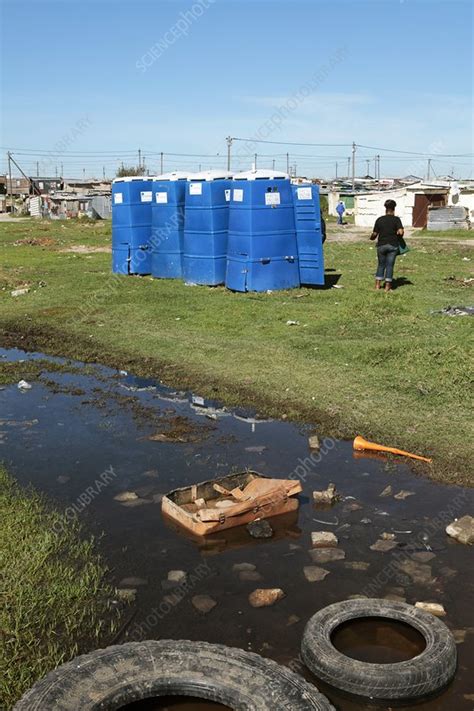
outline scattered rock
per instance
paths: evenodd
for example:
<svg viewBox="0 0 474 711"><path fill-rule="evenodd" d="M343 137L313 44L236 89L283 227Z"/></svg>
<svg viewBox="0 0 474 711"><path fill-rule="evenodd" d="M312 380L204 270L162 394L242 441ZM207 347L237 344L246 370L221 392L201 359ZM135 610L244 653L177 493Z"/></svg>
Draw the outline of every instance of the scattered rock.
<svg viewBox="0 0 474 711"><path fill-rule="evenodd" d="M361 524L367 525L372 523L372 520L370 518L364 517L366 518L362 518L360 521Z"/></svg>
<svg viewBox="0 0 474 711"><path fill-rule="evenodd" d="M122 579L119 583L120 588L134 588L148 584L148 580L138 577L133 576L127 577Z"/></svg>
<svg viewBox="0 0 474 711"><path fill-rule="evenodd" d="M389 593L384 596L384 599L397 602L406 602L406 598L404 596L398 595L394 593Z"/></svg>
<svg viewBox="0 0 474 711"><path fill-rule="evenodd" d="M384 532L381 535L381 539L387 541L391 541L395 540L396 537L394 533Z"/></svg>
<svg viewBox="0 0 474 711"><path fill-rule="evenodd" d="M457 630L452 630L452 633L456 643L459 644L464 642L466 636L467 630L463 629L455 629Z"/></svg>
<svg viewBox="0 0 474 711"><path fill-rule="evenodd" d="M426 563L436 557L435 554L429 551L419 551L421 552L416 552L411 555L412 559L422 563Z"/></svg>
<svg viewBox="0 0 474 711"><path fill-rule="evenodd" d="M248 581L259 582L263 580L263 576L257 571L241 571L239 574L239 579L242 581Z"/></svg>
<svg viewBox="0 0 474 711"><path fill-rule="evenodd" d="M120 493L115 496L114 497L114 501L115 500L122 503L123 502L127 502L135 500L139 498L135 492L130 491L126 491Z"/></svg>
<svg viewBox="0 0 474 711"><path fill-rule="evenodd" d="M303 570L305 577L308 582L318 582L323 580L331 572L325 569L315 566L305 566Z"/></svg>
<svg viewBox="0 0 474 711"><path fill-rule="evenodd" d="M474 516L466 515L461 518L454 521L446 527L446 533L461 543L471 545L474 543Z"/></svg>
<svg viewBox="0 0 474 711"><path fill-rule="evenodd" d="M24 391L32 389L32 385L23 379L19 381L17 385L18 389Z"/></svg>
<svg viewBox="0 0 474 711"><path fill-rule="evenodd" d="M116 589L117 598L122 601L131 603L135 601L137 590L133 588L128 588L124 589Z"/></svg>
<svg viewBox="0 0 474 711"><path fill-rule="evenodd" d="M202 594L200 595L196 595L192 597L191 602L195 609L202 614L207 614L218 604L213 598L206 594Z"/></svg>
<svg viewBox="0 0 474 711"><path fill-rule="evenodd" d="M370 568L370 563L363 561L348 561L344 563L345 567L351 570L362 571L366 571Z"/></svg>
<svg viewBox="0 0 474 711"><path fill-rule="evenodd" d="M390 540L385 540L379 539L372 545L370 547L371 550L381 552L388 552L394 548L398 545L396 541Z"/></svg>
<svg viewBox="0 0 474 711"><path fill-rule="evenodd" d="M289 616L287 622L287 626L291 626L299 622L300 620L300 618L296 615L293 614Z"/></svg>
<svg viewBox="0 0 474 711"><path fill-rule="evenodd" d="M287 320L286 325L289 326L299 325L300 322L295 320Z"/></svg>
<svg viewBox="0 0 474 711"><path fill-rule="evenodd" d="M338 539L334 533L323 531L318 532L311 532L311 542L313 548L330 548L337 547L338 543Z"/></svg>
<svg viewBox="0 0 474 711"><path fill-rule="evenodd" d="M432 573L431 566L424 564L418 563L412 560L405 559L397 564L398 569L409 577L414 583L425 584L432 582Z"/></svg>
<svg viewBox="0 0 474 711"><path fill-rule="evenodd" d="M26 288L20 288L13 290L10 292L12 297L17 297L29 293L29 288L25 287Z"/></svg>
<svg viewBox="0 0 474 711"><path fill-rule="evenodd" d="M238 573L245 571L247 571L251 572L256 570L256 566L253 564L245 562L241 562L243 563L237 563L232 566L232 571Z"/></svg>
<svg viewBox="0 0 474 711"><path fill-rule="evenodd" d="M316 548L309 551L312 561L315 563L321 564L341 560L345 558L345 553L343 550L336 548Z"/></svg>
<svg viewBox="0 0 474 711"><path fill-rule="evenodd" d="M415 492L405 490L401 489L393 498L399 500L404 500L410 496L415 494Z"/></svg>
<svg viewBox="0 0 474 711"><path fill-rule="evenodd" d="M442 617L446 616L446 612L442 604L437 603L427 602L415 602L415 607L423 610L432 614L437 617Z"/></svg>
<svg viewBox="0 0 474 711"><path fill-rule="evenodd" d="M185 571L181 570L172 570L168 572L167 580L179 584L185 582L187 575Z"/></svg>
<svg viewBox="0 0 474 711"><path fill-rule="evenodd" d="M393 490L391 485L389 485L378 495L381 497L391 496L393 494Z"/></svg>
<svg viewBox="0 0 474 711"><path fill-rule="evenodd" d="M274 532L270 524L266 519L262 519L251 522L247 524L246 528L249 534L254 538L270 538L273 536Z"/></svg>
<svg viewBox="0 0 474 711"><path fill-rule="evenodd" d="M278 588L274 588L272 589L257 589L250 593L248 599L251 606L255 608L270 606L282 599L285 595L282 589Z"/></svg>
<svg viewBox="0 0 474 711"><path fill-rule="evenodd" d="M137 499L120 502L122 506L127 507L133 508L152 503L152 501L147 499L137 497Z"/></svg>
<svg viewBox="0 0 474 711"><path fill-rule="evenodd" d="M315 502L320 503L333 503L339 499L339 495L336 490L335 484L330 483L326 490L317 491L313 491L313 498Z"/></svg>
<svg viewBox="0 0 474 711"><path fill-rule="evenodd" d="M308 438L308 441L310 449L319 451L320 447L320 443L319 438L315 433Z"/></svg>

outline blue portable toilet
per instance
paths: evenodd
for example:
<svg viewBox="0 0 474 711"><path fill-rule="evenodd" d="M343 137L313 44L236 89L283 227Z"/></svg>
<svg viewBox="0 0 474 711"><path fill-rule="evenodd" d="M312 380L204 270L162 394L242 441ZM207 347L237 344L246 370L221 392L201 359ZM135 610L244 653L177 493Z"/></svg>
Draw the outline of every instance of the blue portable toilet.
<svg viewBox="0 0 474 711"><path fill-rule="evenodd" d="M115 273L131 274L151 274L151 256L150 247L151 225L152 187L152 178L147 176L128 176L114 179L112 186L112 269Z"/></svg>
<svg viewBox="0 0 474 711"><path fill-rule="evenodd" d="M151 251L151 275L158 278L182 278L182 263L184 239L184 207L188 173L175 171L153 178L152 198L152 220L150 245Z"/></svg>
<svg viewBox="0 0 474 711"><path fill-rule="evenodd" d="M301 285L324 285L325 281L324 272L324 263L319 185L308 184L292 185L299 264L299 270Z"/></svg>
<svg viewBox="0 0 474 711"><path fill-rule="evenodd" d="M225 282L230 193L231 185L230 175L227 171L210 170L190 175L186 187L183 259L183 275L186 282L205 285L219 285Z"/></svg>
<svg viewBox="0 0 474 711"><path fill-rule="evenodd" d="M226 278L226 287L236 291L259 291L289 289L300 286L292 189L287 174L269 170L253 170L235 175L232 186L229 220L229 231Z"/></svg>

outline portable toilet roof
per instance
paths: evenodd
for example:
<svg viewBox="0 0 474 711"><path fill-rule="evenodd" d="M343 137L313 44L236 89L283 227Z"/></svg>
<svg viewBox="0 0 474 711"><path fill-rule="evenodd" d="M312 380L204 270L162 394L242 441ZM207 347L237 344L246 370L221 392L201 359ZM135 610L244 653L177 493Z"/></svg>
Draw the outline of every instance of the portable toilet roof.
<svg viewBox="0 0 474 711"><path fill-rule="evenodd" d="M185 171L171 171L173 172L164 173L160 175L153 177L153 181L171 181L184 180L188 178L190 174Z"/></svg>
<svg viewBox="0 0 474 711"><path fill-rule="evenodd" d="M238 173L234 175L234 180L257 180L264 179L268 180L279 179L287 179L290 177L286 173L269 169L257 169L255 170L245 171Z"/></svg>
<svg viewBox="0 0 474 711"><path fill-rule="evenodd" d="M202 172L193 173L188 176L188 181L213 181L219 179L228 179L232 178L232 172L216 169L209 169L211 170L200 171Z"/></svg>
<svg viewBox="0 0 474 711"><path fill-rule="evenodd" d="M153 180L153 176L127 176L123 177L120 177L116 178L111 182L116 183L121 182L142 181L149 181Z"/></svg>

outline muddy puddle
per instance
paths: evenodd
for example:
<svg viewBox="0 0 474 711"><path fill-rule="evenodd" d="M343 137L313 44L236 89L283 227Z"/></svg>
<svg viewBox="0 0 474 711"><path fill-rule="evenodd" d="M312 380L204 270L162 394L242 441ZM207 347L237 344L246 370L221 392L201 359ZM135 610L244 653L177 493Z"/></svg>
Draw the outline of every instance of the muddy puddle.
<svg viewBox="0 0 474 711"><path fill-rule="evenodd" d="M321 438L321 455L310 458L307 427L283 421L259 421L251 413L223 410L193 394L173 391L155 382L105 368L88 366L83 372L46 372L23 392L14 384L0 389L0 458L22 484L31 484L54 499L59 507L78 517L89 531L100 536L99 547L113 574L112 582L132 599L119 640L162 638L202 640L236 646L267 656L283 664L296 665L305 622L314 612L331 603L359 595L441 603L447 611L446 622L456 635L459 661L455 682L438 697L403 707L423 711L472 711L474 704L471 664L474 657L474 569L471 549L448 538L437 518L453 504L459 517L474 510L474 491L440 485L414 476L406 464L353 454L351 443ZM160 497L169 490L247 468L272 476L289 479L296 472L303 484L299 511L270 520L275 534L269 539L253 539L245 529L231 529L202 542L192 538L161 517ZM352 656L385 662L417 654L420 642L404 630L377 629L363 621L338 633L337 645ZM346 557L320 563L309 555L312 531L333 531ZM393 708L346 696L320 685L337 709L352 711ZM252 608L247 597L256 587L281 588L286 596L272 607ZM333 481L342 497L334 506L313 504L312 491L325 489ZM150 701L142 708L207 709L223 707L171 699L168 706ZM0 351L3 360L19 360L46 357L14 350ZM392 550L370 549L386 533L396 535ZM330 572L322 579L309 583L307 568L316 565ZM170 571L186 572L187 592L181 595Z"/></svg>

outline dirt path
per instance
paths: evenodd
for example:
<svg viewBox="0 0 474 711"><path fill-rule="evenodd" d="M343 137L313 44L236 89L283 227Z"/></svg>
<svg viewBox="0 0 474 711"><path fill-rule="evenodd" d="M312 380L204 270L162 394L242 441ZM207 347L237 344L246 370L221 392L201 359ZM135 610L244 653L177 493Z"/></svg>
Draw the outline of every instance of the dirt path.
<svg viewBox="0 0 474 711"><path fill-rule="evenodd" d="M344 226L332 225L328 225L328 239L332 242L342 242L346 243L353 242L363 242L368 241L370 234L370 228L366 227L360 227L350 224ZM435 232L427 233L410 227L405 229L405 237L411 240L422 240L435 241L439 244L448 244L474 247L474 238L464 239L438 237Z"/></svg>

